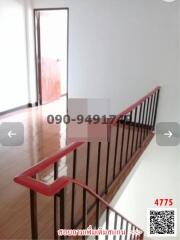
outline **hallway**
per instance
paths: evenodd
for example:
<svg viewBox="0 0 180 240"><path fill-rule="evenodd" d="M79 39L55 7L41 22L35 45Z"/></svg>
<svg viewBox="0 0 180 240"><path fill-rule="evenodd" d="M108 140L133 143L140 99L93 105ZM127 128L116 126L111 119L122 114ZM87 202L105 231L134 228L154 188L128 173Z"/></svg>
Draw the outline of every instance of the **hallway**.
<svg viewBox="0 0 180 240"><path fill-rule="evenodd" d="M147 209L156 207L155 203L156 199L172 199L174 208L180 209L180 191L179 187L180 177L180 147L161 147L156 144L155 133L156 123L180 123L180 0L110 0L0 0L0 166L0 240L43 240L58 239L58 229L66 230L70 228L84 230L90 225L97 230L102 216L105 212L106 220L101 222L109 230L109 217L113 212L114 218L111 223L115 229L127 230L121 240L144 240L154 240L147 236ZM169 233L169 218L158 228ZM163 137L170 136L171 128L164 132L163 126L159 134ZM178 237L170 240L180 240L180 225L178 221ZM135 230L140 231L139 236L133 236ZM163 234L162 240L167 240Z"/></svg>

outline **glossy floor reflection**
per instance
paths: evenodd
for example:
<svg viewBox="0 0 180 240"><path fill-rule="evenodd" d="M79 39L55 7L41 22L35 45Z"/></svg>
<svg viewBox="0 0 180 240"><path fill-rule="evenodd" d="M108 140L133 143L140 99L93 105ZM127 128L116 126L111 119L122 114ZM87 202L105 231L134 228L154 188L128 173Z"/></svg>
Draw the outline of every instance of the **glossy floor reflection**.
<svg viewBox="0 0 180 240"><path fill-rule="evenodd" d="M66 125L53 124L51 125L47 123L47 116L50 114L60 114L62 115L66 113L66 97L62 97L61 99L52 103L42 106L18 111L1 117L0 119L0 123L5 122L21 122L24 124L25 132L25 140L23 146L13 147L6 147L0 146L0 239L26 239L30 238L30 225L29 202L29 191L26 189L13 182L13 178L31 166L45 158L52 155L66 145ZM50 237L46 234L49 224L45 224L46 220L50 222L53 213L42 210L52 201L45 197L41 202L39 210L40 218L44 212L45 219L41 222L42 226L47 226L46 229L42 230L42 236ZM37 197L41 199L41 196ZM43 235L44 230L45 234Z"/></svg>

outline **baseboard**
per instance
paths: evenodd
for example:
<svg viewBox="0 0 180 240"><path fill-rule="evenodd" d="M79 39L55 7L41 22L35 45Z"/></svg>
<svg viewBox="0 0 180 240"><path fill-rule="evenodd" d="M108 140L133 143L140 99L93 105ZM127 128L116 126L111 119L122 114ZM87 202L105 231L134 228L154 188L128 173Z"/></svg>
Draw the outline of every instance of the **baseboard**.
<svg viewBox="0 0 180 240"><path fill-rule="evenodd" d="M22 105L15 108L10 109L0 112L0 116L2 116L16 111L24 109L33 107L37 106L37 103L27 103L29 104Z"/></svg>

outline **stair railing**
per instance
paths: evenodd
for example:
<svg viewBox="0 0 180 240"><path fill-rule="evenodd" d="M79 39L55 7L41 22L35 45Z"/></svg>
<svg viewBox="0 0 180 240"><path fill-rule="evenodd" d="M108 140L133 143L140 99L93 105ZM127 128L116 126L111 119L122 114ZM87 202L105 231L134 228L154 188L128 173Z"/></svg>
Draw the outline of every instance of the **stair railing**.
<svg viewBox="0 0 180 240"><path fill-rule="evenodd" d="M105 240L109 238L109 235L113 236L114 240L118 237L118 239L122 239L123 236L125 240L142 240L143 238L144 232L138 227L115 210L102 198L87 186L79 181L68 177L61 177L56 180L51 186L44 184L33 178L27 177L21 175L21 177L17 177L13 180L18 183L27 187L31 187L30 193L31 213L32 235L32 239L38 239L38 234L37 211L37 192L43 194L47 196L54 196L55 202L59 197L60 205L59 214L57 214L56 207L56 203L55 205L54 214L55 212L54 221L54 239L58 239L59 236L61 239L65 239L66 234L70 236L81 236L82 234L82 239L87 239L88 236L95 236L95 239L99 239L97 233L100 236L105 236ZM69 235L67 233L57 234L65 229L65 191L66 187L71 184L74 184L82 189L83 200L82 213L83 211L82 222L82 229L87 231L84 231L84 236L82 232L78 235L78 233L76 230L74 235L71 233L75 231L74 226L69 231L71 234ZM88 194L95 198L96 218L95 224L91 222L88 217L87 200L87 196ZM105 221L103 225L105 225L104 229L100 227L100 217L103 211L105 214ZM113 218L113 227L109 228L111 223ZM34 175L35 168L30 170ZM77 229L80 224L79 223L76 227ZM58 224L58 219L61 221ZM81 239L80 237L77 239Z"/></svg>
<svg viewBox="0 0 180 240"><path fill-rule="evenodd" d="M107 193L110 187L119 174L130 164L132 156L138 152L150 134L154 131L157 113L158 102L159 98L160 87L156 87L156 88L127 109L116 116L111 125L112 128L115 128L115 143L112 145L112 135L107 143L106 161L104 186L100 193L99 187L102 181L100 183L100 173L102 146L101 142L98 143L97 166L95 174L96 178L96 183L95 190L89 187L90 154L91 144L93 143L75 142L70 144L51 157L40 162L23 173L19 176L15 177L14 181L30 189L31 222L32 239L38 239L37 206L37 192L49 196L54 196L54 239L58 239L57 233L58 227L57 218L57 202L59 197L61 206L60 215L61 222L60 220L59 226L63 229L65 225L64 200L65 187L70 184L72 184L71 215L71 227L77 227L83 222L83 227L87 227L87 222L90 222L88 215L92 209L96 209L95 212L95 227L98 227L99 218L106 209L107 212L106 223L108 226L108 215L111 210L115 215L114 222L114 226L116 226L116 218L121 218L121 228L126 224L126 229L138 230L142 233L140 235L126 235L124 240L132 240L143 239L143 231L109 206L109 204L100 197ZM86 155L84 158L86 161L86 169L85 184L81 181L76 180L78 179L76 170L77 158L77 151L86 144L87 148ZM75 187L77 185L83 189L83 217L77 222L74 221L75 207L74 201L76 192ZM59 163L63 158L69 156L67 155L72 154L73 172L71 177L63 176L59 177ZM46 184L38 179L38 174L42 171L51 165L55 166L53 175L54 181L50 184ZM87 204L87 193L94 197L94 201L91 201L91 204ZM114 151L113 157L110 158L110 152ZM65 239L65 237L61 235L60 239ZM100 207L100 203L106 207ZM94 224L94 218L91 224ZM86 236L82 238L86 240ZM97 235L95 239L99 239ZM107 235L105 239L109 239ZM119 239L123 238L121 235Z"/></svg>

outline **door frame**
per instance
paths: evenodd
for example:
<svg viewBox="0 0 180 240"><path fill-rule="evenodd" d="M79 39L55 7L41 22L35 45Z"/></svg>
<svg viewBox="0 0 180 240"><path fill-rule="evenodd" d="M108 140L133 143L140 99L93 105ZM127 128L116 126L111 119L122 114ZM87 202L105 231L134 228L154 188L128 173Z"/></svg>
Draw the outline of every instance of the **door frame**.
<svg viewBox="0 0 180 240"><path fill-rule="evenodd" d="M66 10L67 12L67 71L67 83L66 90L67 88L66 94L62 94L61 97L66 96L67 100L67 106L68 104L68 85L69 67L69 8L65 7L63 8L36 8L33 10L34 20L34 34L35 52L35 60L36 78L36 106L42 105L42 100L41 75L41 45L39 28L39 22L38 15L37 15L39 11L47 11L62 10Z"/></svg>

